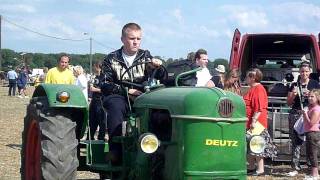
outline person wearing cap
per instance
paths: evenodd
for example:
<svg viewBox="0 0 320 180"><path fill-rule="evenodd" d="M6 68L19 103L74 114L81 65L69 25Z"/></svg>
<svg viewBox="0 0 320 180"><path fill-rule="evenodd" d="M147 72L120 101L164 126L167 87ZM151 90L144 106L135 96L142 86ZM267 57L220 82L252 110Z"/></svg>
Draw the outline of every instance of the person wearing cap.
<svg viewBox="0 0 320 180"><path fill-rule="evenodd" d="M214 87L214 84L212 80L211 81L212 76L209 71L207 67L208 62L208 58L207 51L203 49L199 49L195 54L195 59L196 65L202 68L202 69L196 72L196 77L197 81L195 85L197 87L205 86L208 87Z"/></svg>
<svg viewBox="0 0 320 180"><path fill-rule="evenodd" d="M224 89L225 73L226 72L225 67L224 65L218 65L215 69L216 73L215 74L212 78L211 80L212 80L215 85L215 87L217 87L223 89Z"/></svg>

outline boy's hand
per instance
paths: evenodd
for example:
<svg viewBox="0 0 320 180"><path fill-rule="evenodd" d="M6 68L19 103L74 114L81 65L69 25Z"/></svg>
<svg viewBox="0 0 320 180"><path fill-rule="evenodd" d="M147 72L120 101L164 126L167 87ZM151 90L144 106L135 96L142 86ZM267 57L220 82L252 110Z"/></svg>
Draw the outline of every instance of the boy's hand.
<svg viewBox="0 0 320 180"><path fill-rule="evenodd" d="M162 61L159 59L153 58L151 61L151 62L154 67L158 67L162 65Z"/></svg>

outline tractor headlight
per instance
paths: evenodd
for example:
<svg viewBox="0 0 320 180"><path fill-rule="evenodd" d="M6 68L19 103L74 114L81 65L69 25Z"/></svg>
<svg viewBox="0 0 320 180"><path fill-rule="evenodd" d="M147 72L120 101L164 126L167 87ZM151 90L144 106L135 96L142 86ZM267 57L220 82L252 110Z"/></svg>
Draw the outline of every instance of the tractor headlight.
<svg viewBox="0 0 320 180"><path fill-rule="evenodd" d="M57 95L57 99L59 102L66 103L70 98L70 94L68 92L64 91L60 92L58 92Z"/></svg>
<svg viewBox="0 0 320 180"><path fill-rule="evenodd" d="M154 134L149 133L145 133L141 135L139 139L140 139L140 146L143 152L147 153L148 154L154 153L158 148L160 144L159 140L158 139Z"/></svg>
<svg viewBox="0 0 320 180"><path fill-rule="evenodd" d="M250 140L249 144L250 150L254 153L258 154L264 152L265 146L266 146L266 142L264 138L261 136L252 136L252 138Z"/></svg>

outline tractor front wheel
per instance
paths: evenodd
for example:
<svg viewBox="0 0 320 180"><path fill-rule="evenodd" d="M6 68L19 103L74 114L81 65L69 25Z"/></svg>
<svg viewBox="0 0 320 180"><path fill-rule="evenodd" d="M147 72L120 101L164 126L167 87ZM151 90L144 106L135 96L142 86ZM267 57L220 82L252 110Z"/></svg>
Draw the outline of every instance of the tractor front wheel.
<svg viewBox="0 0 320 180"><path fill-rule="evenodd" d="M36 98L31 100L31 104L27 108L27 114L24 120L24 130L22 135L21 168L21 178L27 180L32 179L37 180L44 179L49 180L54 179L65 180L76 179L76 173L79 163L77 157L77 149L78 141L76 138L76 123L73 122L66 110L62 108L58 109L49 108L46 98Z"/></svg>

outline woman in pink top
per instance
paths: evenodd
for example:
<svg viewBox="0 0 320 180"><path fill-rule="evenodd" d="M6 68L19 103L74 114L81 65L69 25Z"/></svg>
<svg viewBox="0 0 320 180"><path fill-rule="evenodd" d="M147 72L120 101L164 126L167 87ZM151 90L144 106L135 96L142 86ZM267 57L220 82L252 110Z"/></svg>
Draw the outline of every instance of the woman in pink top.
<svg viewBox="0 0 320 180"><path fill-rule="evenodd" d="M307 153L306 153L311 162L311 174L314 178L318 178L319 177L318 170L318 159L317 155L318 153L318 149L320 146L320 132L319 128L320 114L320 91L319 89L315 89L310 92L308 97L309 105L309 112L303 111L304 121L304 128L306 135L306 149Z"/></svg>

